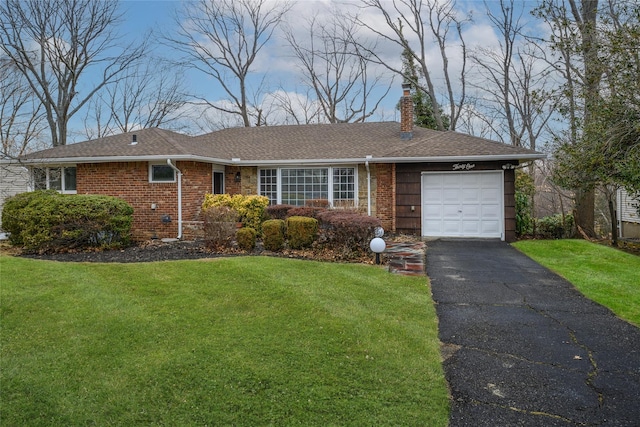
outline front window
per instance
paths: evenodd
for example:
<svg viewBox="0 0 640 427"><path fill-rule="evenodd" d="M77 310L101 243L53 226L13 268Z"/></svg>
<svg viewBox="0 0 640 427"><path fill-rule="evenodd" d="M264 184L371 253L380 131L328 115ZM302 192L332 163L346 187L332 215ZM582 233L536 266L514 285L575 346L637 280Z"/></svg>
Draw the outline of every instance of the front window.
<svg viewBox="0 0 640 427"><path fill-rule="evenodd" d="M277 174L278 170L276 169L262 169L259 174L260 180L260 189L259 187L260 194L269 198L270 205L274 205L277 204L278 196Z"/></svg>
<svg viewBox="0 0 640 427"><path fill-rule="evenodd" d="M76 193L76 167L52 167L48 168L32 168L32 181L34 190L56 190L63 193Z"/></svg>
<svg viewBox="0 0 640 427"><path fill-rule="evenodd" d="M317 199L324 199L328 200L328 170L324 168L318 168L316 169L282 169L281 174L281 183L282 203L299 206L303 206L306 200Z"/></svg>
<svg viewBox="0 0 640 427"><path fill-rule="evenodd" d="M356 169L352 167L317 167L315 168L300 168L260 169L259 174L259 190L261 195L268 197L271 205L279 203L302 206L309 200L326 200L333 206L356 206Z"/></svg>

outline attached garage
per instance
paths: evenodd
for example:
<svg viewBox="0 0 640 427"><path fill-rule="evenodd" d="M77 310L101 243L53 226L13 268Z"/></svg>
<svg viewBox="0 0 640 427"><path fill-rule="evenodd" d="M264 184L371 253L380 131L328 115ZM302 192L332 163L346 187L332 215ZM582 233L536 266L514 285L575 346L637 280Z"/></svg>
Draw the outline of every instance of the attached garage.
<svg viewBox="0 0 640 427"><path fill-rule="evenodd" d="M504 238L504 182L503 171L466 171L464 172L424 172L421 179L422 235L428 237L453 237Z"/></svg>

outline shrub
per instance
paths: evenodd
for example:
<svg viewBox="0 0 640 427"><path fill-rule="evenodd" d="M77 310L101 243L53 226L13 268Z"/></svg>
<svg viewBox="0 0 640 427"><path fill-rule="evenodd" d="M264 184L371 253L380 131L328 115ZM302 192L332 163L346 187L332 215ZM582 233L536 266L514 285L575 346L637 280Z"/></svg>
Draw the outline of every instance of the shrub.
<svg viewBox="0 0 640 427"><path fill-rule="evenodd" d="M329 208L330 204L328 200L326 199L309 199L305 201L305 206L308 207L312 207Z"/></svg>
<svg viewBox="0 0 640 427"><path fill-rule="evenodd" d="M382 224L378 218L365 215L354 211L336 210L328 210L317 215L320 222L321 236L319 240L332 249L340 251L345 258L355 255L366 253L369 249L370 242L374 235L374 229Z"/></svg>
<svg viewBox="0 0 640 427"><path fill-rule="evenodd" d="M550 239L559 239L571 237L573 233L574 221L573 215L569 214L563 216L562 214L557 214L552 216L548 216L537 220L537 232L539 237Z"/></svg>
<svg viewBox="0 0 640 427"><path fill-rule="evenodd" d="M284 226L285 222L281 219L274 219L263 222L262 227L263 244L265 249L271 251L278 251L283 248L284 242Z"/></svg>
<svg viewBox="0 0 640 427"><path fill-rule="evenodd" d="M205 245L212 249L222 249L230 246L236 233L238 214L235 210L225 206L212 206L203 212L204 222L204 235Z"/></svg>
<svg viewBox="0 0 640 427"><path fill-rule="evenodd" d="M314 218L299 216L291 216L286 221L286 233L290 248L295 249L299 249L311 246L311 244L316 240L318 229L318 221Z"/></svg>
<svg viewBox="0 0 640 427"><path fill-rule="evenodd" d="M252 228L248 227L244 227L237 230L236 235L236 240L240 248L247 251L250 251L254 249L256 245L256 230Z"/></svg>
<svg viewBox="0 0 640 427"><path fill-rule="evenodd" d="M233 209L238 213L243 226L253 228L254 230L261 231L261 224L265 216L265 209L269 204L269 200L266 196L251 195L247 196L241 195L218 194L220 195L206 194L202 207L203 211L215 206L225 206Z"/></svg>
<svg viewBox="0 0 640 427"><path fill-rule="evenodd" d="M532 177L527 173L520 171L516 171L515 190L516 231L517 236L523 236L532 233L534 221L532 210L532 202L535 191L534 183Z"/></svg>
<svg viewBox="0 0 640 427"><path fill-rule="evenodd" d="M273 219L277 219L284 220L287 218L289 210L295 208L295 206L286 204L279 204L277 205L271 205L266 208L266 214L268 218Z"/></svg>
<svg viewBox="0 0 640 427"><path fill-rule="evenodd" d="M287 212L287 217L295 216L299 216L315 218L317 219L318 214L326 211L327 209L319 207L294 207Z"/></svg>
<svg viewBox="0 0 640 427"><path fill-rule="evenodd" d="M130 240L133 208L123 200L108 196L82 195L65 195L52 191L38 191L30 193L25 193L8 200L3 210L3 225L10 234L10 243L22 246L26 251L41 252L56 252L73 249L80 249L92 247L105 248L116 248L128 245Z"/></svg>
<svg viewBox="0 0 640 427"><path fill-rule="evenodd" d="M12 245L19 246L23 246L23 238L22 231L29 220L29 216L30 210L26 209L30 204L45 204L47 199L51 197L55 197L58 193L54 190L47 190L45 191L38 191L21 193L6 199L2 213L2 226L3 230L9 233L9 241Z"/></svg>

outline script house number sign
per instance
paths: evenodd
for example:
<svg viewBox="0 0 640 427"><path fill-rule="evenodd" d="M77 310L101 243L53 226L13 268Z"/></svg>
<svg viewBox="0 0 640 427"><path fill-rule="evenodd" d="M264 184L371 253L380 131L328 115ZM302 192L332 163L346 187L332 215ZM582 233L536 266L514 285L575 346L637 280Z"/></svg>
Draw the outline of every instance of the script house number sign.
<svg viewBox="0 0 640 427"><path fill-rule="evenodd" d="M461 163L455 163L457 164L453 164L453 170L470 170L474 168L475 168L475 164L465 163L467 164Z"/></svg>

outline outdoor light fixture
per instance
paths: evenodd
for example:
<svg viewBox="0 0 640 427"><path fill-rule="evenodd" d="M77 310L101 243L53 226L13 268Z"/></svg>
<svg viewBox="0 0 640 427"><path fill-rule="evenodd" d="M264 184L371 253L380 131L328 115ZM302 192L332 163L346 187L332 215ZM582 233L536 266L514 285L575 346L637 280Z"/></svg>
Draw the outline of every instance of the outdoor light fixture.
<svg viewBox="0 0 640 427"><path fill-rule="evenodd" d="M376 255L376 264L379 265L380 263L380 253L384 252L386 248L386 244L382 237L384 235L384 231L382 227L375 227L374 234L376 237L371 240L370 244L370 248Z"/></svg>
<svg viewBox="0 0 640 427"><path fill-rule="evenodd" d="M241 172L238 171L235 175L235 182L241 182Z"/></svg>

